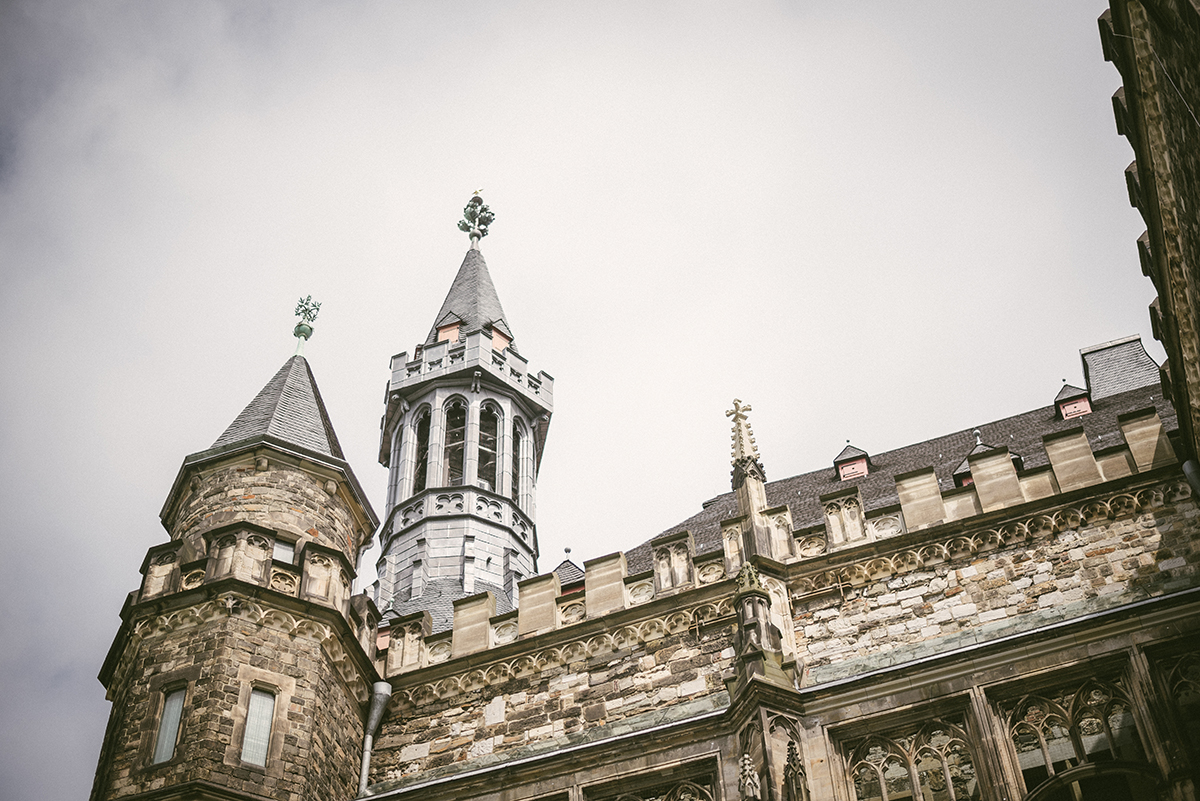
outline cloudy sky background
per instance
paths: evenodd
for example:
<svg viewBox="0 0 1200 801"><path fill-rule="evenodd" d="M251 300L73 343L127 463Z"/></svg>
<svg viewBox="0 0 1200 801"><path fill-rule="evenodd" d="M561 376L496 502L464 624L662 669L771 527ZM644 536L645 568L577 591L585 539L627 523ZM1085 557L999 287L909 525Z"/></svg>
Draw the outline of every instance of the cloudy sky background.
<svg viewBox="0 0 1200 801"><path fill-rule="evenodd" d="M747 401L770 479L827 466L848 439L873 453L1048 404L1064 379L1081 383L1078 348L1138 332L1159 361L1145 314L1153 288L1140 274L1133 242L1144 227L1128 203L1121 172L1133 154L1115 132L1109 100L1120 77L1102 58L1095 22L1103 0L1058 3L662 3L344 4L8 2L0 5L0 783L0 798L49 800L86 798L109 710L96 677L145 550L166 538L156 516L185 454L206 449L291 353L295 299L309 293L324 304L307 352L350 462L381 513L386 472L374 461L389 357L423 339L469 243L454 226L471 191L480 186L498 218L483 248L522 354L556 378L556 405L537 498L543 570L551 570L570 546L576 562L645 541L729 487L728 409L733 396Z"/></svg>

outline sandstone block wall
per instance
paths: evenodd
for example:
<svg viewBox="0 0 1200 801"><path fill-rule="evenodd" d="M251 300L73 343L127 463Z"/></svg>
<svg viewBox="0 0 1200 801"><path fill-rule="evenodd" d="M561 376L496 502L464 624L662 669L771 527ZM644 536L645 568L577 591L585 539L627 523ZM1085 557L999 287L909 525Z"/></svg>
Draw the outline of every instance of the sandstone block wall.
<svg viewBox="0 0 1200 801"><path fill-rule="evenodd" d="M199 473L181 490L181 495L164 521L173 539L185 539L203 553L202 535L211 529L242 521L250 522L290 534L299 543L311 540L341 551L353 566L357 563L358 546L373 532L365 532L340 494L337 481L298 468L268 454L261 470L253 455Z"/></svg>
<svg viewBox="0 0 1200 801"><path fill-rule="evenodd" d="M958 532L943 545L936 540L922 548L833 568L846 581L814 593L812 575L792 583L794 618L800 658L807 668L806 684L814 684L996 638L1194 585L1200 565L1200 511L1185 482L1173 480L1027 518L1003 521L994 529Z"/></svg>
<svg viewBox="0 0 1200 801"><path fill-rule="evenodd" d="M393 710L382 727L372 764L372 784L384 788L417 779L426 780L448 772L482 766L528 754L547 753L573 742L596 739L727 704L721 675L729 669L733 657L730 620L708 626L685 627L673 633L662 630L648 633L647 640L622 647L603 635L581 643L570 643L537 658L481 666L462 676L446 676L440 681L402 685L396 693Z"/></svg>
<svg viewBox="0 0 1200 801"><path fill-rule="evenodd" d="M278 626L254 622L214 601L210 608L183 610L178 614L144 619L131 638L110 683L114 707L93 799L116 799L188 781L203 781L263 797L296 801L353 797L357 786L357 761L363 734L359 708L322 643L311 634L319 628L287 631ZM271 742L266 768L240 762L246 700L251 687L270 687L277 695ZM165 690L188 688L175 757L159 765L150 764Z"/></svg>

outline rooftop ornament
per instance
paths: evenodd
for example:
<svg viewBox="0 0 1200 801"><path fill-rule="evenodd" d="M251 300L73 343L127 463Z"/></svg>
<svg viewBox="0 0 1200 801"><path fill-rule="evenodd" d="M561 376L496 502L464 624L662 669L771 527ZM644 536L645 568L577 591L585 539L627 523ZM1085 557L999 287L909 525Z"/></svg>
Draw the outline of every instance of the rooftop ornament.
<svg viewBox="0 0 1200 801"><path fill-rule="evenodd" d="M309 295L299 300L294 313L300 320L295 327L293 333L298 341L295 355L303 355L303 345L313 333L313 328L311 324L316 320L321 304L315 301Z"/></svg>
<svg viewBox="0 0 1200 801"><path fill-rule="evenodd" d="M732 410L726 410L726 416L732 418L732 445L733 489L738 490L747 476L753 476L765 482L765 472L761 462L754 436L746 414L753 410L749 404L743 405L740 399L734 398Z"/></svg>
<svg viewBox="0 0 1200 801"><path fill-rule="evenodd" d="M479 240L487 235L490 224L494 221L495 215L485 203L480 195L483 189L477 189L464 209L463 214L463 219L458 222L458 228L469 235L472 249L478 249Z"/></svg>

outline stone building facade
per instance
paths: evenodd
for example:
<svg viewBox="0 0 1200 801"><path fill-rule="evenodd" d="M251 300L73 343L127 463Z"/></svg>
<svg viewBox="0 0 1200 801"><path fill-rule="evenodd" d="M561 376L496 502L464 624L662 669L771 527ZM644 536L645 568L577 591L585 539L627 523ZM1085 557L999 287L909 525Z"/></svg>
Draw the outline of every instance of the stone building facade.
<svg viewBox="0 0 1200 801"><path fill-rule="evenodd" d="M186 458L161 514L170 540L149 550L101 676L113 705L92 799L349 799L513 801L1089 801L1194 800L1200 765L1200 471L1196 470L1197 348L1194 299L1197 181L1194 117L1200 19L1192 0L1115 0L1100 23L1105 55L1118 64L1127 85L1114 101L1118 126L1138 152L1129 191L1150 226L1138 249L1160 296L1151 312L1170 359L1161 371L1133 336L1080 350L1085 386L1047 387L1044 407L885 453L850 444L820 469L770 482L751 429L751 407L733 401L730 492L705 501L694 516L624 551L538 573L535 486L553 407L553 378L528 370L478 247L492 215L474 198L463 216L472 244L426 339L412 352L392 358L379 458L390 472L385 514L377 519L345 460L306 360L291 358L211 448ZM370 594L350 594L359 558L377 533L382 544L378 583Z"/></svg>

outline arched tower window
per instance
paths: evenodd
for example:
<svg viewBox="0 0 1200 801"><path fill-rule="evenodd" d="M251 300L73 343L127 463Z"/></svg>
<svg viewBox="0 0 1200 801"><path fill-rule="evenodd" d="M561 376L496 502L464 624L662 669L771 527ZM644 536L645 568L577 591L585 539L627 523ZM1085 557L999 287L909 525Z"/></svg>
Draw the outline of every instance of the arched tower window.
<svg viewBox="0 0 1200 801"><path fill-rule="evenodd" d="M519 420L514 420L512 436L511 490L511 496L514 502L519 502L520 489L521 483L520 479L521 473L520 467L521 463L521 450L523 443L523 432Z"/></svg>
<svg viewBox="0 0 1200 801"><path fill-rule="evenodd" d="M466 434L467 408L463 399L455 398L446 405L446 424L444 454L445 472L444 486L458 486L463 484L465 473L464 454Z"/></svg>
<svg viewBox="0 0 1200 801"><path fill-rule="evenodd" d="M485 404L480 411L478 461L478 484L486 489L495 491L497 486L497 462L500 416L498 410L490 404Z"/></svg>
<svg viewBox="0 0 1200 801"><path fill-rule="evenodd" d="M426 489L427 480L430 430L430 414L428 409L424 409L419 414L416 425L416 445L413 493Z"/></svg>

